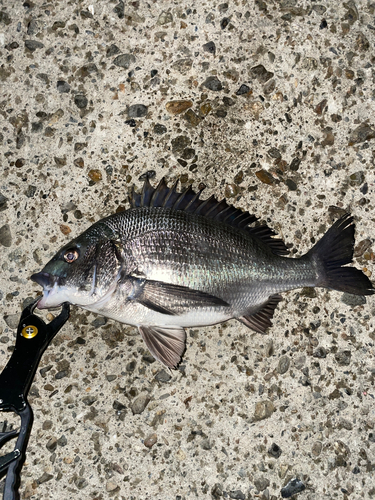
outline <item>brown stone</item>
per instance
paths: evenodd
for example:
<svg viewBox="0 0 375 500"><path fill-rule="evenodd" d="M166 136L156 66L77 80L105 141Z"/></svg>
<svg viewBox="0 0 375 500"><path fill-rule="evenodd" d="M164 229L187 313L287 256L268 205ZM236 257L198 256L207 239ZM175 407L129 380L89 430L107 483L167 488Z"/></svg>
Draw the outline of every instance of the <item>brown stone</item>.
<svg viewBox="0 0 375 500"><path fill-rule="evenodd" d="M272 175L266 171L264 170L259 170L261 171L257 171L255 174L260 181L266 184L271 185L273 182L274 181Z"/></svg>
<svg viewBox="0 0 375 500"><path fill-rule="evenodd" d="M100 170L96 169L93 169L89 171L88 175L91 180L96 183L102 180L102 174Z"/></svg>
<svg viewBox="0 0 375 500"><path fill-rule="evenodd" d="M270 400L264 400L266 401L261 401L257 403L256 404L254 413L253 420L256 421L262 420L270 417L275 410L275 408L273 404Z"/></svg>
<svg viewBox="0 0 375 500"><path fill-rule="evenodd" d="M323 99L315 108L314 110L318 115L322 115L323 111L324 111L327 104L327 99Z"/></svg>
<svg viewBox="0 0 375 500"><path fill-rule="evenodd" d="M169 101L166 105L166 109L169 113L173 115L177 115L182 113L191 107L192 107L193 103L191 100L178 100L174 101Z"/></svg>
<svg viewBox="0 0 375 500"><path fill-rule="evenodd" d="M157 440L157 436L155 433L150 435L144 440L144 445L148 448L150 449L156 444Z"/></svg>
<svg viewBox="0 0 375 500"><path fill-rule="evenodd" d="M66 225L62 224L61 223L60 228L61 231L64 235L68 235L71 231L70 227Z"/></svg>

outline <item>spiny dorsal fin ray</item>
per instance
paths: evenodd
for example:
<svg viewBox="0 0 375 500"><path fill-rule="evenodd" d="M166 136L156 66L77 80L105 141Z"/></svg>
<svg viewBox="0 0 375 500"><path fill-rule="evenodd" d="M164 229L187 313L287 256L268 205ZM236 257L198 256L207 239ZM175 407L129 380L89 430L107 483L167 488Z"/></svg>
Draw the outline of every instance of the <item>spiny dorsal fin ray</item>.
<svg viewBox="0 0 375 500"><path fill-rule="evenodd" d="M191 185L184 192L177 192L178 179L170 189L166 183L165 178L162 178L157 187L154 189L146 177L141 193L137 194L134 190L134 185L129 198L131 208L142 207L161 207L184 211L207 217L247 231L254 237L259 239L271 249L274 254L281 255L289 254L284 242L280 239L273 238L275 232L265 225L254 227L248 226L258 220L256 216L236 208L228 204L225 199L218 201L213 195L205 200L198 199L203 190L196 192L192 189Z"/></svg>
<svg viewBox="0 0 375 500"><path fill-rule="evenodd" d="M151 206L150 203L155 190L154 189L150 183L148 177L146 177L143 187L141 195L141 205L142 207L146 207Z"/></svg>
<svg viewBox="0 0 375 500"><path fill-rule="evenodd" d="M167 188L168 191L168 187L165 181L165 178L162 178L157 187L154 191L150 201L151 206L160 206L159 199L160 198L162 203L165 197L164 193Z"/></svg>

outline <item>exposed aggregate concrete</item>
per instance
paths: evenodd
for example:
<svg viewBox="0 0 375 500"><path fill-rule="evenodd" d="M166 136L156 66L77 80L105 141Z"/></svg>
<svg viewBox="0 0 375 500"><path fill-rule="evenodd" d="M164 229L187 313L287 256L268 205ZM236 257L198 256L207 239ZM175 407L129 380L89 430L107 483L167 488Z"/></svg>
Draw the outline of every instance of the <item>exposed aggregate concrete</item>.
<svg viewBox="0 0 375 500"><path fill-rule="evenodd" d="M211 1L83 2L0 2L0 170L0 299L2 307L0 327L0 370L10 357L21 307L41 289L28 279L64 244L100 218L128 207L127 195L134 182L139 189L146 171L155 184L163 175L170 181L180 178L182 187L206 185L205 197L213 194L257 215L285 238L292 256L304 254L338 216L349 210L356 219L356 264L370 276L374 265L375 54L375 3L368 1L245 0L222 3ZM374 300L331 291L304 289L285 294L267 336L255 334L236 321L188 331L188 346L180 370L169 372L150 356L136 330L72 307L72 316L43 357L30 394L35 420L22 477L21 499L135 499L185 500L191 498L274 499L293 496L303 499L375 499Z"/></svg>

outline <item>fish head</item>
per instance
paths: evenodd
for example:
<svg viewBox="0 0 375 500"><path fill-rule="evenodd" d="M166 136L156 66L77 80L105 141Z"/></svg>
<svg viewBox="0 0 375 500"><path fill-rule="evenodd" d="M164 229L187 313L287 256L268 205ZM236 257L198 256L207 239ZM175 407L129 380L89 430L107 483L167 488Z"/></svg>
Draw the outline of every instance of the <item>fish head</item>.
<svg viewBox="0 0 375 500"><path fill-rule="evenodd" d="M66 302L83 307L92 305L110 295L115 288L121 269L121 260L119 250L119 244L115 234L107 227L99 223L92 226L78 237L62 247L41 271L32 275L31 279L43 287L43 296L36 306L40 309L57 307Z"/></svg>

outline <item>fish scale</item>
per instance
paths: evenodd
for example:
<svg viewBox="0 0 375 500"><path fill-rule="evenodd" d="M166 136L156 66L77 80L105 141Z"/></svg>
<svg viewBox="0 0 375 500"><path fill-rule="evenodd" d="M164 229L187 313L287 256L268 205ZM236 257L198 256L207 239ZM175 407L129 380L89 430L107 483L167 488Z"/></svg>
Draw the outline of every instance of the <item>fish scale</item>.
<svg viewBox="0 0 375 500"><path fill-rule="evenodd" d="M169 209L158 209L155 219L155 229L153 233L148 235L148 241L138 240L136 235L132 235L133 242L141 251L138 262L142 265L149 279L160 279L162 274L168 272L170 279L176 284L204 290L211 294L225 296L229 285L236 282L236 288L240 280L249 279L251 270L246 257L253 242L250 238L246 241L246 234L223 234L222 224L208 224L202 216L195 216L194 221L190 224L180 216L179 212L173 212ZM136 209L133 216L142 218L148 215L143 213L144 209ZM168 231L158 231L157 225L173 228ZM164 250L167 246L171 250L166 261ZM202 219L205 224L200 225Z"/></svg>
<svg viewBox="0 0 375 500"><path fill-rule="evenodd" d="M344 266L352 261L354 242L354 218L347 214L337 221L308 253L299 258L288 258L285 245L267 225L254 225L257 217L228 205L225 200L219 202L213 197L203 201L191 187L181 194L175 187L169 188L163 179L155 189L146 179L141 195L133 191L130 198L131 208L100 220L61 249L42 271L32 276L33 280L43 286L43 296L37 306L41 308L55 307L67 302L124 323L136 326L153 356L169 367L176 367L184 353L186 336L183 328L209 325L235 318L253 330L263 333L271 324L271 319L284 291L307 286L319 286L367 296L375 292L371 282L359 269Z"/></svg>

